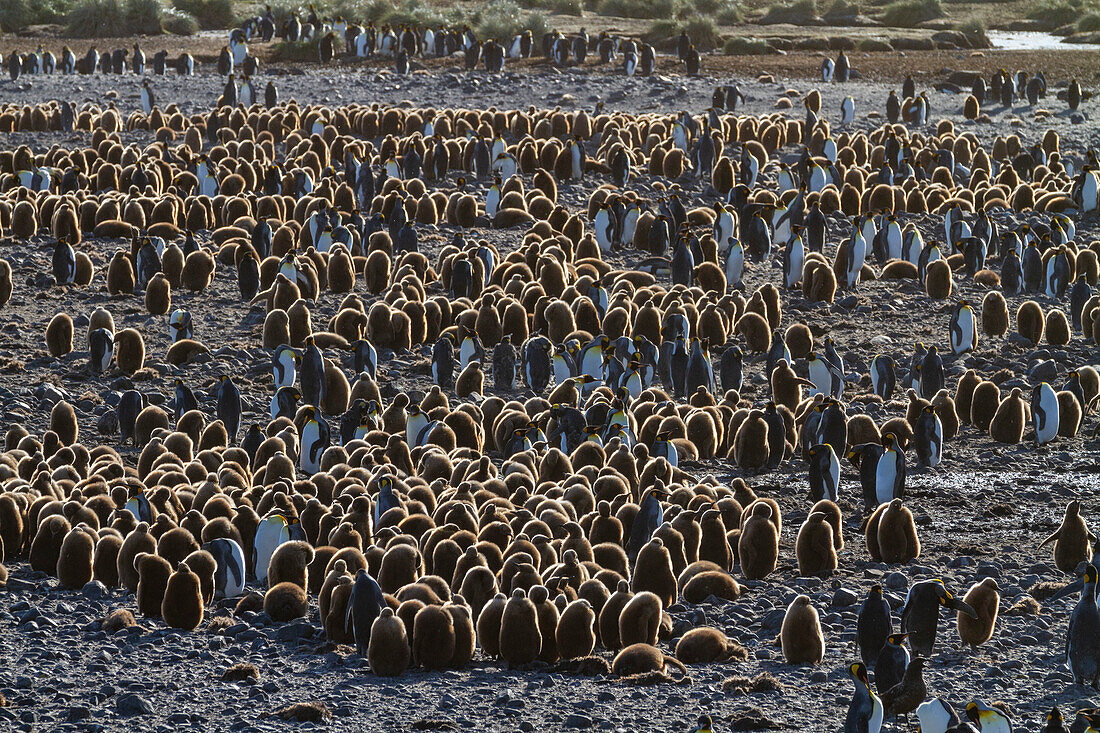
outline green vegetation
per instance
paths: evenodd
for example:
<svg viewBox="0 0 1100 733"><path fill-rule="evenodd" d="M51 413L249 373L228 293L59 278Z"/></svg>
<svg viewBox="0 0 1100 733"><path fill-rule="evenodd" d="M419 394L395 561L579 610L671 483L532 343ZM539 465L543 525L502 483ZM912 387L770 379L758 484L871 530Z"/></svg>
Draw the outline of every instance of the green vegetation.
<svg viewBox="0 0 1100 733"><path fill-rule="evenodd" d="M647 39L656 45L660 45L670 41L674 42L678 39L682 31L686 31L697 49L704 51L711 50L722 47L724 41L718 31L713 19L705 16L695 15L685 21L673 20L658 20L651 24L647 34Z"/></svg>
<svg viewBox="0 0 1100 733"><path fill-rule="evenodd" d="M118 0L79 0L70 10L67 16L68 33L75 37L95 38L125 35L125 22L123 8Z"/></svg>
<svg viewBox="0 0 1100 733"><path fill-rule="evenodd" d="M822 17L831 25L844 25L850 22L860 14L861 9L857 3L846 0L834 0L824 12Z"/></svg>
<svg viewBox="0 0 1100 733"><path fill-rule="evenodd" d="M162 22L163 8L158 0L128 0L125 12L126 34L149 35L157 35L163 33Z"/></svg>
<svg viewBox="0 0 1100 733"><path fill-rule="evenodd" d="M32 25L51 24L63 22L69 10L69 0L0 0L0 29L6 32L20 32Z"/></svg>
<svg viewBox="0 0 1100 733"><path fill-rule="evenodd" d="M201 29L210 30L227 29L234 25L234 14L232 0L172 0L172 4L175 9L193 16Z"/></svg>
<svg viewBox="0 0 1100 733"><path fill-rule="evenodd" d="M597 11L600 15L631 18L636 19L669 19L674 17L679 9L679 3L674 0L601 0Z"/></svg>
<svg viewBox="0 0 1100 733"><path fill-rule="evenodd" d="M519 0L521 6L528 9L535 9L544 10L556 14L580 17L585 9L583 0Z"/></svg>
<svg viewBox="0 0 1100 733"><path fill-rule="evenodd" d="M164 9L162 17L162 25L165 32L179 36L188 36L193 35L199 31L199 25L195 18L189 14L170 7Z"/></svg>
<svg viewBox="0 0 1100 733"><path fill-rule="evenodd" d="M545 15L538 11L523 11L514 0L493 0L470 16L468 21L482 39L492 38L500 40L508 39L529 30L539 44L542 37L550 29Z"/></svg>
<svg viewBox="0 0 1100 733"><path fill-rule="evenodd" d="M767 55L775 53L775 50L765 39L741 37L734 37L726 40L723 51L727 55Z"/></svg>
<svg viewBox="0 0 1100 733"><path fill-rule="evenodd" d="M777 24L782 23L802 26L817 24L819 19L815 0L795 0L789 3L771 5L759 23L766 24Z"/></svg>
<svg viewBox="0 0 1100 733"><path fill-rule="evenodd" d="M970 42L973 47L984 48L992 47L987 34L985 25L981 20L975 19L971 19L958 24L958 30L964 34Z"/></svg>
<svg viewBox="0 0 1100 733"><path fill-rule="evenodd" d="M885 25L895 27L911 28L927 21L945 17L946 14L943 9L940 0L899 0L887 6L884 10L881 19Z"/></svg>
<svg viewBox="0 0 1100 733"><path fill-rule="evenodd" d="M279 41L272 47L270 59L274 61L288 62L318 61L318 47L315 42L303 41L295 42Z"/></svg>
<svg viewBox="0 0 1100 733"><path fill-rule="evenodd" d="M1078 22L1089 9L1082 0L1041 0L1028 11L1027 18L1040 22L1045 29L1052 30Z"/></svg>

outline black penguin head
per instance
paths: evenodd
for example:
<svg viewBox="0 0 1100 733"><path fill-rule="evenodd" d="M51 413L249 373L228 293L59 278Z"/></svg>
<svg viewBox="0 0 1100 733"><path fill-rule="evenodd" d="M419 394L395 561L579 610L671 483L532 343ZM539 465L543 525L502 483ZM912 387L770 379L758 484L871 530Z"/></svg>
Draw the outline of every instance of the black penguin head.
<svg viewBox="0 0 1100 733"><path fill-rule="evenodd" d="M860 662L856 662L849 665L849 674L855 679L861 682L870 689L869 684L867 670L866 666Z"/></svg>
<svg viewBox="0 0 1100 733"><path fill-rule="evenodd" d="M1085 566L1083 573L1083 579L1086 584L1096 584L1098 579L1098 572L1096 567L1090 563Z"/></svg>

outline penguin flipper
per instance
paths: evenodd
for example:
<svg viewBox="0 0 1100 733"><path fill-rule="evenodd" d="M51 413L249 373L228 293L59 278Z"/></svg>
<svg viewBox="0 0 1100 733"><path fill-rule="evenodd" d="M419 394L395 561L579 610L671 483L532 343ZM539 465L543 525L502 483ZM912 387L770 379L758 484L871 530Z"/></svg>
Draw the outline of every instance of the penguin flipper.
<svg viewBox="0 0 1100 733"><path fill-rule="evenodd" d="M1040 549L1045 546L1051 542L1059 539L1061 532L1061 526L1060 528L1046 538L1039 546Z"/></svg>

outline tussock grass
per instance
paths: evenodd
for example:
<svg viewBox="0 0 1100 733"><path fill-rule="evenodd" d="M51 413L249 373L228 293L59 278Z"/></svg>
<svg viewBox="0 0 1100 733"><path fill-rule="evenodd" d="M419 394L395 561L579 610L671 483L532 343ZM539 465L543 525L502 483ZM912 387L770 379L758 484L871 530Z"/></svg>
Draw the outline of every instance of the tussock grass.
<svg viewBox="0 0 1100 733"><path fill-rule="evenodd" d="M945 17L946 13L943 9L940 0L899 0L886 6L883 12L881 19L885 26L911 28L927 21Z"/></svg>

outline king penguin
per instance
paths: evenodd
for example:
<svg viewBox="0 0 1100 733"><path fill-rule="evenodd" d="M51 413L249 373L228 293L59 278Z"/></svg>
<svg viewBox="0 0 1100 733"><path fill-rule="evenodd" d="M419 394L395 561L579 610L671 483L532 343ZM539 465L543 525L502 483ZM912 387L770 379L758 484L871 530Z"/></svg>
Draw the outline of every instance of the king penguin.
<svg viewBox="0 0 1100 733"><path fill-rule="evenodd" d="M1060 418L1059 400L1055 391L1048 382L1042 382L1033 388L1031 399L1031 405L1032 421L1035 432L1037 444L1041 446L1054 440L1058 434Z"/></svg>
<svg viewBox="0 0 1100 733"><path fill-rule="evenodd" d="M217 415L225 426L230 444L235 443L239 429L242 411L241 396L239 390L229 375L221 375L217 406Z"/></svg>
<svg viewBox="0 0 1100 733"><path fill-rule="evenodd" d="M879 733L883 724L884 710L882 702L873 691L868 680L867 667L862 663L856 662L849 665L849 673L855 684L855 689L844 722L843 733Z"/></svg>
<svg viewBox="0 0 1100 733"><path fill-rule="evenodd" d="M888 503L894 499L903 497L906 474L906 465L904 453L899 445L894 433L886 433L882 438L883 452L877 463L875 485L876 497L879 504Z"/></svg>
<svg viewBox="0 0 1100 733"><path fill-rule="evenodd" d="M329 426L313 405L307 405L306 410L306 421L302 429L301 450L299 458L299 465L303 472L311 476L320 471L320 461L323 453L329 446L331 440Z"/></svg>

